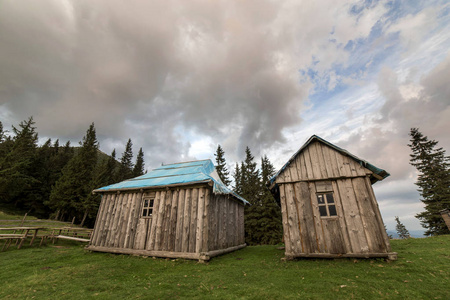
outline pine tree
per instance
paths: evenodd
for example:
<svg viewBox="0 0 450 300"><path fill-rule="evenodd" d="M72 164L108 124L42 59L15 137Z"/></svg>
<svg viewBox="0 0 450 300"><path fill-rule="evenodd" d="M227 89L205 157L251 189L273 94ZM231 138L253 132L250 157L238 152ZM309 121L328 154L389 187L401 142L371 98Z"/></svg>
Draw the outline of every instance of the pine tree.
<svg viewBox="0 0 450 300"><path fill-rule="evenodd" d="M235 184L234 186L234 190L237 194L241 195L242 193L241 173L241 172L238 162L237 164L236 162L235 166L235 170L233 176Z"/></svg>
<svg viewBox="0 0 450 300"><path fill-rule="evenodd" d="M261 185L260 183L261 191L261 209L259 213L258 226L260 234L257 238L260 244L277 244L281 242L282 238L282 225L281 210L272 194L267 187L266 184L275 173L275 169L267 157L265 155L261 160Z"/></svg>
<svg viewBox="0 0 450 300"><path fill-rule="evenodd" d="M57 182L50 195L49 206L57 212L61 219L65 216L70 218L75 216L79 219L85 219L89 214L94 215L99 205L89 197L92 189L92 183L97 162L98 144L94 124L92 123L83 138L80 149L76 155L66 164L62 171L62 175Z"/></svg>
<svg viewBox="0 0 450 300"><path fill-rule="evenodd" d="M34 209L29 203L35 195L35 186L39 182L33 175L37 153L37 143L38 137L32 116L27 121L23 121L19 124L19 128L13 127L14 136L3 150L4 154L0 159L0 201L7 203L12 203L16 206L27 209ZM5 141L1 144L4 145Z"/></svg>
<svg viewBox="0 0 450 300"><path fill-rule="evenodd" d="M440 214L440 211L450 207L450 158L446 156L444 148L437 148L438 141L430 140L420 132L418 128L411 128L410 135L411 137L409 146L412 151L410 162L419 171L419 175L416 184L421 195L422 201L425 205L425 211L416 215L426 229L425 235L449 234L450 232Z"/></svg>
<svg viewBox="0 0 450 300"><path fill-rule="evenodd" d="M215 154L214 154L216 162L216 170L222 182L227 186L229 186L231 182L231 180L229 180L229 171L227 170L225 157L223 156L225 155L224 151L220 145L218 145L217 149Z"/></svg>
<svg viewBox="0 0 450 300"><path fill-rule="evenodd" d="M410 238L410 236L409 232L401 221L400 221L398 216L395 217L396 225L396 230L398 234L401 239L405 239Z"/></svg>
<svg viewBox="0 0 450 300"><path fill-rule="evenodd" d="M142 148L140 148L136 159L136 162L133 169L133 177L137 177L143 175L144 173L144 164L145 166L144 159L144 154L142 150Z"/></svg>
<svg viewBox="0 0 450 300"><path fill-rule="evenodd" d="M260 176L259 171L257 168L257 164L253 161L254 158L248 146L246 149L246 156L245 161L241 164L240 173L241 171L242 197L247 200L250 204L245 206L245 213L244 218L245 226L246 244L253 245L260 243L260 230L259 225L260 213L262 204L261 200L260 181Z"/></svg>
<svg viewBox="0 0 450 300"><path fill-rule="evenodd" d="M132 178L133 176L133 165L132 160L133 156L132 149L132 143L131 139L129 139L126 145L124 153L122 154L121 161L121 165L118 176L118 180L116 181L121 181Z"/></svg>

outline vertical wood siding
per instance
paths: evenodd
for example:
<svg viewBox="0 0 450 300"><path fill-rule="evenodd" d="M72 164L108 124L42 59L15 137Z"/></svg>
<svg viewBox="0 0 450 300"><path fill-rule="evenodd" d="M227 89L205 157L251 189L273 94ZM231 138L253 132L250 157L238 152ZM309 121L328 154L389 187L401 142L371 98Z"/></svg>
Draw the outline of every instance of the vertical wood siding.
<svg viewBox="0 0 450 300"><path fill-rule="evenodd" d="M222 249L244 244L244 208L242 204L225 195L214 195L209 187L192 188L138 192L126 192L118 194L103 194L91 242L91 246L101 246L111 248L123 248L127 249L198 253ZM153 215L149 218L141 217L143 199L148 197L154 198Z"/></svg>
<svg viewBox="0 0 450 300"><path fill-rule="evenodd" d="M327 254L368 253L386 253L391 251L379 210L368 176L372 172L351 159L326 145L319 142L313 142L298 155L284 171L280 173L276 180L280 190L280 201L283 220L284 237L287 255L323 253ZM332 178L330 187L333 194L337 213L336 217L321 217L319 211L316 195L316 184L321 189L324 184L323 180Z"/></svg>

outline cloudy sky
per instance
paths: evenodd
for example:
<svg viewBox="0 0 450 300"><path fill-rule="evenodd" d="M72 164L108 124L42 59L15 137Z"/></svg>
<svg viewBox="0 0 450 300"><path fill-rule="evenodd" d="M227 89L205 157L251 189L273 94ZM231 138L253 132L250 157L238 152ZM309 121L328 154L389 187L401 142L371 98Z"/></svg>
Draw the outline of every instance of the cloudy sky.
<svg viewBox="0 0 450 300"><path fill-rule="evenodd" d="M390 177L374 186L387 228L394 229L394 216L398 215L409 230L422 228L414 216L423 209L414 182L417 174L409 164L408 132L411 127L419 127L422 132L450 152L450 6L448 1L319 1L205 0L181 1L56 0L26 1L0 0L0 118L6 130L33 115L41 141L50 138L78 143L91 122L95 122L101 150L109 154L115 147L120 157L128 138L132 138L135 154L140 146L146 154L146 167L150 169L164 163L211 158L219 143L224 149L230 167L242 159L245 147L249 146L256 156L267 155L278 169L311 135L316 134L391 173Z"/></svg>

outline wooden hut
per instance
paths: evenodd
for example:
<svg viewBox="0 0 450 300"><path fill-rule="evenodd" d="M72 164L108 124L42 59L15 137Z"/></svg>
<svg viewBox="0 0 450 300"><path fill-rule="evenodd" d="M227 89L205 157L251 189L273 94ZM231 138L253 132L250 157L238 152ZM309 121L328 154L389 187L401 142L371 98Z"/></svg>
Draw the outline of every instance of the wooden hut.
<svg viewBox="0 0 450 300"><path fill-rule="evenodd" d="M268 185L281 207L282 213L286 258L305 257L321 257L325 258L344 257L385 257L389 259L396 259L397 253L391 252L390 244L372 187L375 182L382 180L390 175L384 170L380 169L319 137L314 135L301 147L270 181Z"/></svg>
<svg viewBox="0 0 450 300"><path fill-rule="evenodd" d="M195 259L206 261L214 256L230 252L245 247L244 226L244 205L248 202L227 188L218 177L213 164L209 159L161 166L142 176L94 190L95 193L101 193L102 197L92 237L87 250L161 257Z"/></svg>

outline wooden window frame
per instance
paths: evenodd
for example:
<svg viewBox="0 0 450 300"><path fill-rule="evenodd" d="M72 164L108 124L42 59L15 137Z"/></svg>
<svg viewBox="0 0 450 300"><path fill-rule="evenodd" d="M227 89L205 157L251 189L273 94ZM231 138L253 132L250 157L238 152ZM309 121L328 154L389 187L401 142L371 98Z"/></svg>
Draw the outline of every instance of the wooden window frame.
<svg viewBox="0 0 450 300"><path fill-rule="evenodd" d="M336 218L338 217L336 203L335 196L334 198L333 192L318 192L320 193L316 193L316 197L319 210L319 214L321 218ZM321 208L322 207L326 208L325 209L326 215L322 215ZM334 207L334 214L332 214L333 212L332 210L330 214L330 207ZM324 200L323 203L320 203L320 197L323 197ZM328 200L330 199L326 196L331 194L331 201Z"/></svg>
<svg viewBox="0 0 450 300"><path fill-rule="evenodd" d="M143 218L152 218L153 213L154 209L155 199L154 197L145 197L144 199L143 197L141 212L140 217Z"/></svg>

